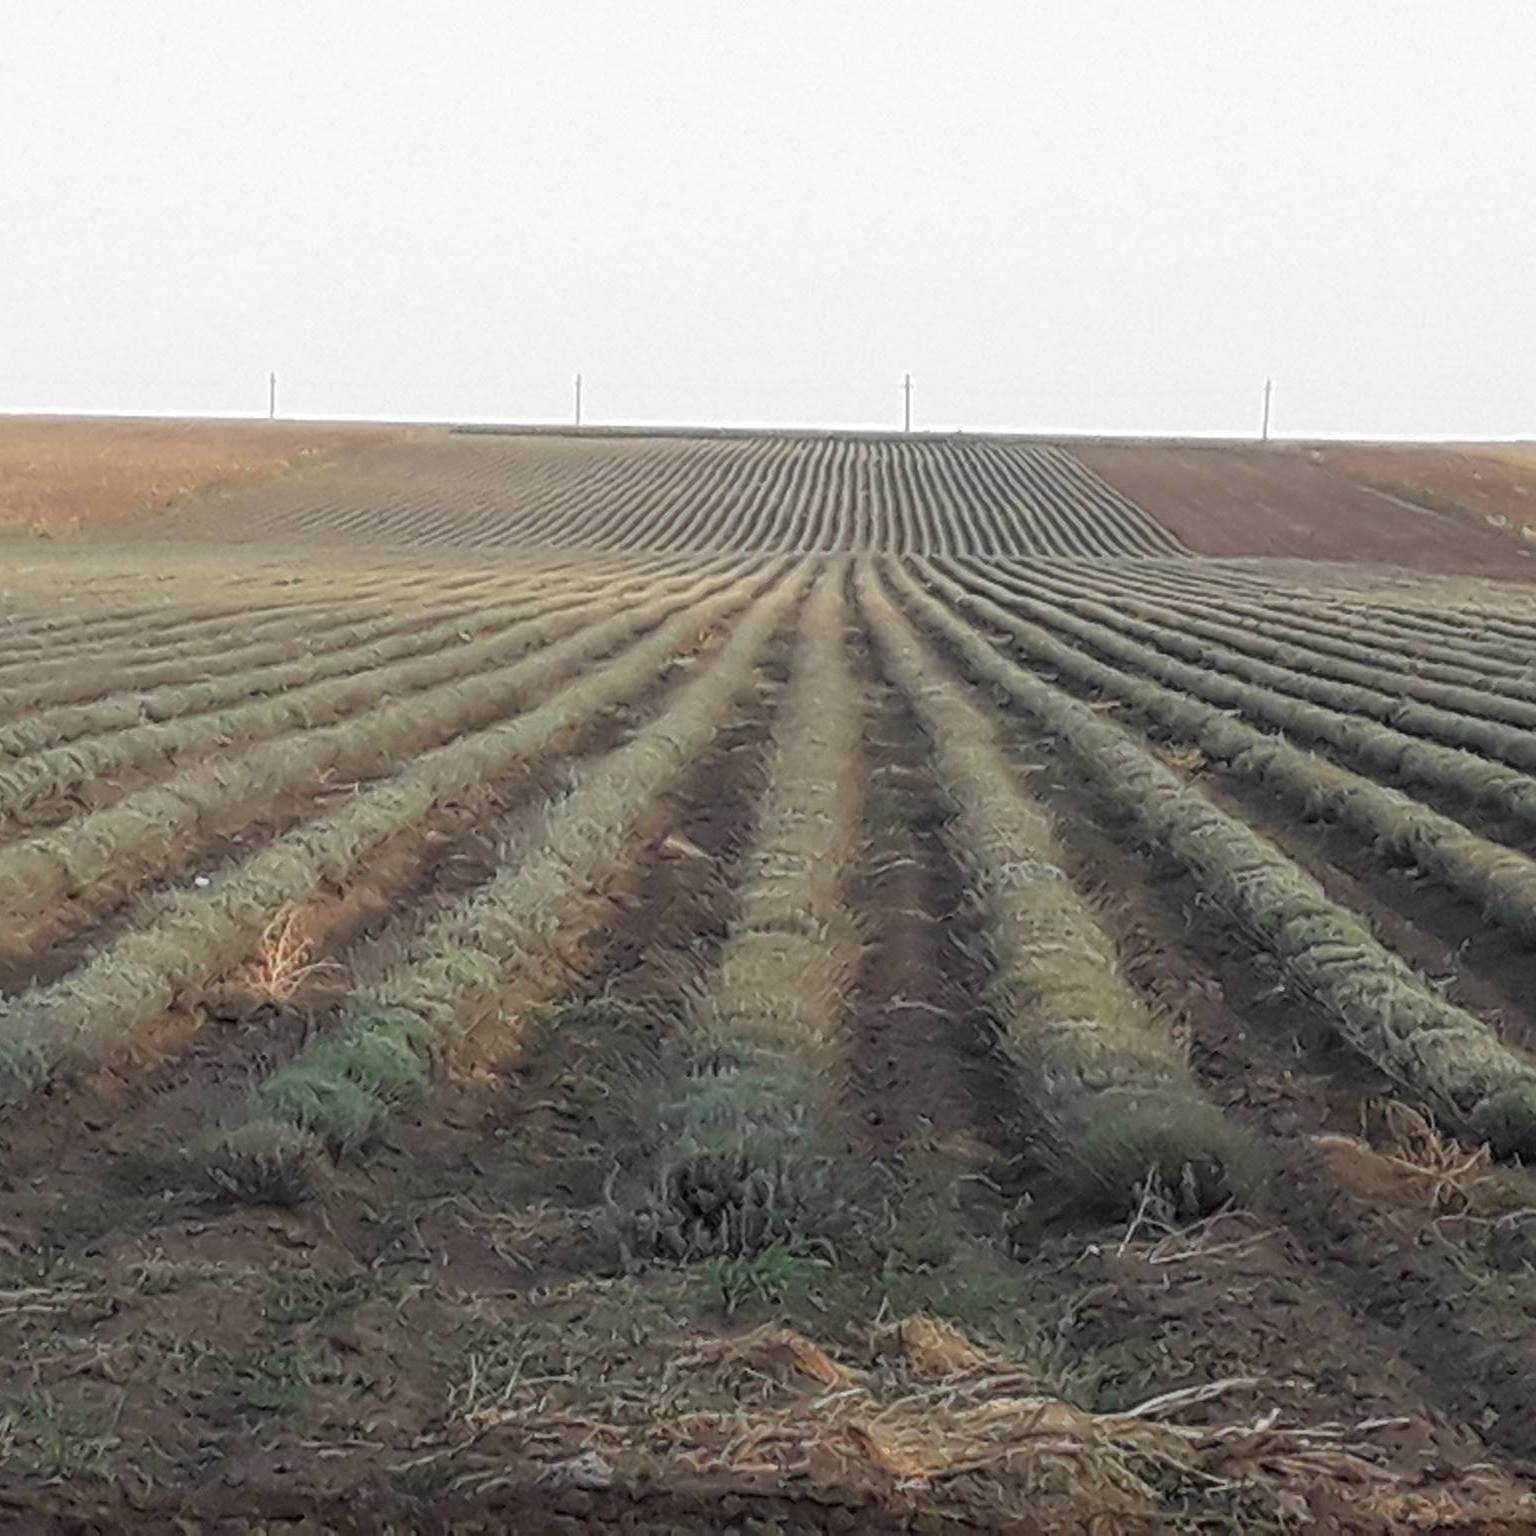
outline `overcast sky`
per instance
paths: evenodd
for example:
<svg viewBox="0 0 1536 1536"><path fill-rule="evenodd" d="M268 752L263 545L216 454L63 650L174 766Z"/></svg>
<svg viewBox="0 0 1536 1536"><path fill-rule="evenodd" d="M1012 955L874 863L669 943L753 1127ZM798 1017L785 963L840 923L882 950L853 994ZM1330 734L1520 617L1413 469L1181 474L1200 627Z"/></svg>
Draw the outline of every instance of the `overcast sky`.
<svg viewBox="0 0 1536 1536"><path fill-rule="evenodd" d="M1536 428L1536 7L1527 1L983 0L412 0L6 0L0 51L0 409L264 413L267 369L277 369L284 414L533 420L568 415L573 372L584 372L589 420L896 423L903 371L913 372L915 425L1056 430L1254 430L1265 375L1275 375L1275 428L1291 433L1531 435Z"/></svg>

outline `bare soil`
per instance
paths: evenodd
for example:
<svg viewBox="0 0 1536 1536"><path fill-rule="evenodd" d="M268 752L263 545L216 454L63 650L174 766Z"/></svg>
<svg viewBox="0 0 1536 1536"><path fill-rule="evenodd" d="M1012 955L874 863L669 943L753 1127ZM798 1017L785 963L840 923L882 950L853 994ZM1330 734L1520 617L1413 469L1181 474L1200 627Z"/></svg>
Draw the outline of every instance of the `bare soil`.
<svg viewBox="0 0 1536 1536"><path fill-rule="evenodd" d="M1536 545L1518 543L1450 496L1418 509L1401 504L1415 494L1414 475L1438 463L1434 451L1403 450L1402 464L1413 466L1404 480L1381 480L1400 500L1373 493L1367 473L1398 463L1397 450L1097 445L1078 449L1079 458L1177 536L1194 553L1210 556L1292 556L1317 561L1359 562L1433 572L1527 580L1536 579ZM1470 477L1464 468L1445 471L1448 480L1464 486Z"/></svg>
<svg viewBox="0 0 1536 1536"><path fill-rule="evenodd" d="M1320 448L1321 461L1329 470L1361 486L1373 488L1433 511L1484 523L1519 539L1523 528L1536 529L1536 447L1468 445L1464 447L1339 445Z"/></svg>
<svg viewBox="0 0 1536 1536"><path fill-rule="evenodd" d="M10 417L0 419L0 530L22 530L49 537L105 526L144 512L172 507L178 499L193 493L256 484L302 462L319 460L402 434L400 429L359 425L309 425L288 423Z"/></svg>

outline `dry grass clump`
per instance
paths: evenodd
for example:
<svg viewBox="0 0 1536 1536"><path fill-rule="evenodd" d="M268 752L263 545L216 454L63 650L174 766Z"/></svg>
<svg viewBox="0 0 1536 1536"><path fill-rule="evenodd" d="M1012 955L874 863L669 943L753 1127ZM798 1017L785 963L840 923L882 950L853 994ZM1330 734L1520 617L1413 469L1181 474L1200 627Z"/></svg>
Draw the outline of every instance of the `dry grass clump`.
<svg viewBox="0 0 1536 1536"><path fill-rule="evenodd" d="M745 1377L764 1376L790 1381L814 1381L827 1388L839 1389L858 1386L866 1376L836 1361L822 1348L797 1331L769 1324L746 1333L700 1341L673 1362L675 1370L684 1372L700 1368L725 1371Z"/></svg>
<svg viewBox="0 0 1536 1536"><path fill-rule="evenodd" d="M1488 1145L1470 1149L1442 1133L1429 1116L1407 1104L1390 1100L1362 1108L1362 1138L1326 1134L1313 1138L1334 1177L1347 1191L1365 1198L1453 1215L1502 1205L1495 1188L1499 1180Z"/></svg>
<svg viewBox="0 0 1536 1536"><path fill-rule="evenodd" d="M1152 1014L1122 974L1113 945L1062 870L1063 855L1053 827L1002 758L991 723L927 657L865 568L859 596L891 677L900 685L931 743L935 771L954 811L951 840L980 907L991 966L983 1003L1029 1109L1028 1130L1041 1160L1053 1167L1080 1202L1114 1215L1133 1210L1150 1177L1187 1216L1198 1216L1242 1194L1253 1163L1247 1136L1200 1096L1173 1031Z"/></svg>
<svg viewBox="0 0 1536 1536"><path fill-rule="evenodd" d="M320 975L341 969L336 961L315 959L316 939L307 930L303 913L297 906L287 905L274 915L263 934L259 949L247 969L246 979L251 988L262 1000L279 1005L290 1003L307 984Z"/></svg>
<svg viewBox="0 0 1536 1536"><path fill-rule="evenodd" d="M724 1482L741 1495L795 1486L823 1499L873 1504L896 1524L919 1510L979 1527L1142 1530L1288 1528L1336 1518L1359 1521L1362 1530L1525 1529L1536 1517L1536 1496L1518 1480L1485 1467L1447 1474L1441 1467L1407 1471L1394 1454L1393 1436L1406 1422L1285 1424L1274 1410L1222 1420L1211 1407L1238 1392L1263 1394L1264 1381L1248 1378L1205 1383L1161 1393L1123 1412L1095 1413L1044 1391L1028 1368L978 1347L953 1325L918 1315L889 1328L874 1366L855 1369L803 1334L775 1326L683 1345L667 1374L675 1391L652 1410L594 1416L498 1402L465 1414L462 1427L478 1439L507 1434L537 1458L559 1463L577 1452L597 1454L625 1475L661 1480L680 1474ZM737 1383L738 1407L690 1412L678 1405L676 1388L695 1374L718 1386ZM1178 1416L1198 1406L1203 1423L1182 1425Z"/></svg>

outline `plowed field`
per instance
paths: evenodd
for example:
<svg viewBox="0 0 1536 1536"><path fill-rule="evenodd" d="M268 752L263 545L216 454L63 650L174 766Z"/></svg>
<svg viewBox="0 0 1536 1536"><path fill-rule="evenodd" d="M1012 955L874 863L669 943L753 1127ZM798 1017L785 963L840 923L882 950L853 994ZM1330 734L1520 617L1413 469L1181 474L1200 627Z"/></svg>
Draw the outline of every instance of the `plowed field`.
<svg viewBox="0 0 1536 1536"><path fill-rule="evenodd" d="M1324 561L1368 561L1415 569L1530 580L1536 573L1536 544L1519 538L1519 522L1529 470L1502 464L1494 455L1431 449L1359 449L1346 447L1212 448L1114 445L1082 449L1083 462L1178 536L1192 552L1210 556L1291 556Z"/></svg>
<svg viewBox="0 0 1536 1536"><path fill-rule="evenodd" d="M47 538L92 530L153 510L167 508L190 494L263 482L294 464L337 455L371 441L407 435L392 429L357 426L315 426L244 422L113 420L21 417L0 422L0 536L20 530Z"/></svg>
<svg viewBox="0 0 1536 1536"><path fill-rule="evenodd" d="M0 669L0 1280L0 1520L19 1530L1164 1530L1536 1530L1536 924L1536 599L1523 588L1363 564L1207 558L1064 449L989 440L526 438L423 433L132 521L116 541L9 542Z"/></svg>

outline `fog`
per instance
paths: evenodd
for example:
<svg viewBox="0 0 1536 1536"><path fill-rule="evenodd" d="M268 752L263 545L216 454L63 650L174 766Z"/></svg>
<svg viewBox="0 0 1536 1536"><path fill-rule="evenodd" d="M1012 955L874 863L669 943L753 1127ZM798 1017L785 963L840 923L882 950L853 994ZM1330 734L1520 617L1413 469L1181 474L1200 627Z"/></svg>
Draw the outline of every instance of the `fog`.
<svg viewBox="0 0 1536 1536"><path fill-rule="evenodd" d="M13 0L0 40L0 410L265 414L268 370L278 372L281 415L442 419L565 420L580 369L588 422L900 424L902 374L912 372L914 426L1068 431L1257 432L1264 378L1274 377L1274 431L1285 435L1530 436L1536 429L1536 216L1532 216L1536 10L1524 3L1023 3L797 3L232 0Z"/></svg>

